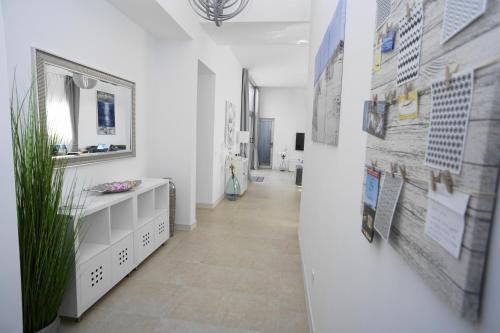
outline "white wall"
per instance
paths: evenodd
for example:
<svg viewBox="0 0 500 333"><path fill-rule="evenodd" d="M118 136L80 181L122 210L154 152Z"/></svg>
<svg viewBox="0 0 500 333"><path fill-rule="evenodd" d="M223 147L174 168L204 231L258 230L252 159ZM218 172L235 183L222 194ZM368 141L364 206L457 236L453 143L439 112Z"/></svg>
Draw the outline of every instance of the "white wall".
<svg viewBox="0 0 500 333"><path fill-rule="evenodd" d="M308 134L309 130L309 125L306 121L309 110L306 94L306 89L302 88L260 88L260 118L274 118L274 138L273 161L273 169L279 169L281 160L280 152L284 151L288 151L287 159L303 159L303 151L295 151L295 145L296 133L301 132Z"/></svg>
<svg viewBox="0 0 500 333"><path fill-rule="evenodd" d="M482 321L476 324L463 320L445 304L438 299L412 268L388 245L377 247L368 243L360 233L361 217L360 210L366 137L361 130L363 101L370 97L370 85L375 7L375 1L349 0L347 8L347 20L340 134L338 148L314 143L307 137L305 152L304 189L302 196L299 234L310 306L315 332L370 332L374 333L395 332L437 332L498 332L500 321L498 310L500 306L500 228L494 226L484 294ZM337 1L327 0L317 0L312 3L312 60L335 9ZM307 127L312 122L312 74L310 74L309 104ZM495 224L500 224L500 214L496 214ZM312 269L317 273L313 282Z"/></svg>
<svg viewBox="0 0 500 333"><path fill-rule="evenodd" d="M18 79L20 91L24 91L29 84L31 76L31 47L37 47L63 57L115 75L136 82L136 131L137 157L75 168L71 168L67 174L69 178L76 174L81 183L88 185L107 181L139 178L145 176L147 163L146 120L150 111L146 86L149 73L147 64L153 39L143 30L105 1L101 0L80 1L76 0L51 0L45 1L13 0L3 0L5 18L9 79L13 78L14 68Z"/></svg>
<svg viewBox="0 0 500 333"><path fill-rule="evenodd" d="M68 178L77 173L80 182L88 185L107 181L140 178L145 176L156 177L172 176L177 186L177 211L176 224L195 225L196 181L196 125L197 61L201 60L217 75L215 105L215 131L213 155L214 198L223 194L223 150L221 144L223 137L223 117L225 100L230 100L239 106L241 90L241 67L229 47L217 46L202 30L188 3L182 0L162 1L163 8L169 12L184 30L190 33L191 41L171 41L155 39L105 0L50 0L41 2L32 0L3 0L5 13L9 78L13 77L15 67L22 91L28 86L31 70L31 47L34 46L136 83L136 135L137 157L73 168L68 173Z"/></svg>
<svg viewBox="0 0 500 333"><path fill-rule="evenodd" d="M213 202L212 198L213 178L213 141L215 110L215 82L216 76L202 63L198 61L198 81L197 104L197 129L196 133L197 137L196 156L196 204L209 205Z"/></svg>
<svg viewBox="0 0 500 333"><path fill-rule="evenodd" d="M0 209L2 216L0 223L0 262L2 266L0 270L0 332L22 333L22 325L22 313L19 258L18 233L17 227L13 164L12 153L9 102L10 97L9 93L11 84L5 75L0 75L0 150L3 156L0 160ZM4 33L4 13L1 1L0 4L0 73L7 73L5 44Z"/></svg>
<svg viewBox="0 0 500 333"><path fill-rule="evenodd" d="M215 109L212 166L213 173L212 200L209 204L214 204L224 193L224 127L225 101L230 99L237 107L237 127L239 122L241 99L241 66L229 47L217 46L202 29L187 2L181 1L159 1L162 5L190 35L193 39L189 41L168 41L158 40L150 62L156 74L151 89L154 93L153 102L155 106L154 113L148 124L152 154L148 163L148 173L155 177L167 175L173 177L177 187L178 212L176 223L185 226L192 226L196 224L195 206L196 202L196 164L191 163L196 160L196 133L198 60L202 62L212 72L216 74L215 85ZM158 137L153 133L162 133Z"/></svg>

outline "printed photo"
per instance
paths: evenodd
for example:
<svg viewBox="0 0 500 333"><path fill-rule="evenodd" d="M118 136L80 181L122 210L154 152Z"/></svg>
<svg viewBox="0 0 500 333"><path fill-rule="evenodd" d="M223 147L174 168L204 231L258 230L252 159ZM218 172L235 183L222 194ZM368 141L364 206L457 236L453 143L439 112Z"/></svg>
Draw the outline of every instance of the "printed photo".
<svg viewBox="0 0 500 333"><path fill-rule="evenodd" d="M387 105L386 102L380 102L366 101L364 107L363 130L370 134L383 139L385 138L386 112Z"/></svg>

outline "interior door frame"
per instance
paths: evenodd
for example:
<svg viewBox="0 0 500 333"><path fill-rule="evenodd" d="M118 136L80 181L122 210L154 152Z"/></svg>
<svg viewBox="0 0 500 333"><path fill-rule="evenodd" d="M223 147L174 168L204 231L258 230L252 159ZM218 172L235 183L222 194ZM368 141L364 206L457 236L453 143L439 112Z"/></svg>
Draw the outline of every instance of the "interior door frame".
<svg viewBox="0 0 500 333"><path fill-rule="evenodd" d="M275 118L263 117L259 117L259 131L257 134L258 140L260 140L260 121L263 120L270 120L272 125L271 126L271 140L272 144L270 150L270 162L269 166L262 166L260 163L260 158L258 162L259 163L258 168L261 169L273 169L274 146L274 136ZM257 149L258 151L258 146Z"/></svg>

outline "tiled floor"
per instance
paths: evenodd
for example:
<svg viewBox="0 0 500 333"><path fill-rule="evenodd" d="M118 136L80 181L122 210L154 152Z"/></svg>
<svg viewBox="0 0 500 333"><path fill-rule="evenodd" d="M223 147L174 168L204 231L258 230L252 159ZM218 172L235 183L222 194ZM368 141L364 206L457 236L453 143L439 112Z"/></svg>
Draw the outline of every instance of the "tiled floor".
<svg viewBox="0 0 500 333"><path fill-rule="evenodd" d="M84 315L78 324L68 320L63 321L62 332L123 333L129 332L154 333L235 333L308 332L305 301L297 234L300 193L280 172L264 171L267 182L260 184L250 184L246 195L237 202L223 201L215 210L197 210L198 227L192 233L177 231L174 237L141 265L130 277L125 279Z"/></svg>

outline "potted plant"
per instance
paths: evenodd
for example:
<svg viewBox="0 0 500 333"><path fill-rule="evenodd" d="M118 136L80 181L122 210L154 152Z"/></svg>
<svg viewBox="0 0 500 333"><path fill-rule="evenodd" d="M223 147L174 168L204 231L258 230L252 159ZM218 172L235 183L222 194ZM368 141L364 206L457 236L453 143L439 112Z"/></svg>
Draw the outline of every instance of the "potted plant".
<svg viewBox="0 0 500 333"><path fill-rule="evenodd" d="M10 108L11 116L15 180L21 275L24 332L57 332L59 328L58 310L63 298L65 287L75 260L75 243L77 235L76 225L78 218L71 218L72 208L79 204L75 194L76 184L75 180L63 192L65 167L64 163L57 162L53 157L52 147L59 142L56 136L48 134L46 128L39 121L35 93L32 86L23 100L19 98L17 91L13 89Z"/></svg>

